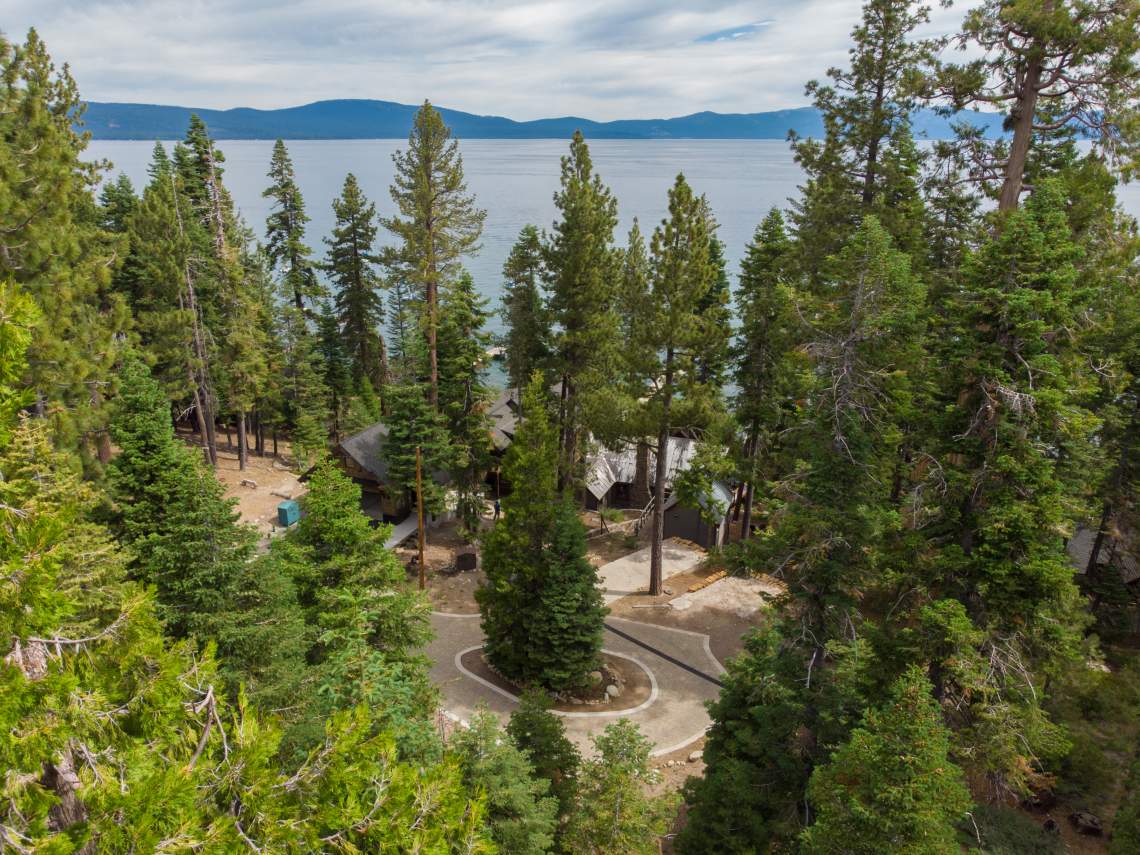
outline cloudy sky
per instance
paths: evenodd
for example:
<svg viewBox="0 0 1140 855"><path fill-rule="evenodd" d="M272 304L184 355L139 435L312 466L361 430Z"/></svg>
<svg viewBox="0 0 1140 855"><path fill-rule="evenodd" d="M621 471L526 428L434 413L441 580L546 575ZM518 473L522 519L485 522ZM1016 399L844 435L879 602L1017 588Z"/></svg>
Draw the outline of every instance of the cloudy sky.
<svg viewBox="0 0 1140 855"><path fill-rule="evenodd" d="M427 97L441 106L526 119L572 114L601 120L674 116L702 110L749 112L803 105L803 82L845 59L848 35L859 16L861 0L690 0L684 3L667 0L4 0L0 26L14 39L35 25L57 61L69 61L85 99L158 103L209 108L290 106L328 98L374 98L414 104ZM934 9L930 33L952 32L972 0L959 0L951 10Z"/></svg>

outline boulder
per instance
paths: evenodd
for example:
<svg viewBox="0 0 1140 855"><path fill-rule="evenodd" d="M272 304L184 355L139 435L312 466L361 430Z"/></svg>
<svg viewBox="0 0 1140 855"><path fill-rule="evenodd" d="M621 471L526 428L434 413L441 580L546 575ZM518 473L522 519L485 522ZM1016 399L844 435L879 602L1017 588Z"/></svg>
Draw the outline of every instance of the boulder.
<svg viewBox="0 0 1140 855"><path fill-rule="evenodd" d="M611 684L605 688L606 693L611 699L615 699L622 694L621 690L617 685Z"/></svg>
<svg viewBox="0 0 1140 855"><path fill-rule="evenodd" d="M688 756L688 763L695 763L700 762L703 758L703 753L700 749L692 752Z"/></svg>
<svg viewBox="0 0 1140 855"><path fill-rule="evenodd" d="M591 685L599 685L603 679L603 674L599 671L595 670L590 672L588 676L588 680Z"/></svg>
<svg viewBox="0 0 1140 855"><path fill-rule="evenodd" d="M1081 810L1072 813L1069 817L1070 822L1079 833L1085 835L1098 837L1103 835L1103 825L1100 819L1089 811Z"/></svg>

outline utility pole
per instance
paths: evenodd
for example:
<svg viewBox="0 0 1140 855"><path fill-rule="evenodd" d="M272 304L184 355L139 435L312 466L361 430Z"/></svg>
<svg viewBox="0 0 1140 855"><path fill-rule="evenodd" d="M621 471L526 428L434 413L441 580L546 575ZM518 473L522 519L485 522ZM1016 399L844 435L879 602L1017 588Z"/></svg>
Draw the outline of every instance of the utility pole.
<svg viewBox="0 0 1140 855"><path fill-rule="evenodd" d="M416 446L416 475L418 522L418 549L419 571L419 587L422 591L426 588L425 547L424 517L422 483L422 461L421 448Z"/></svg>

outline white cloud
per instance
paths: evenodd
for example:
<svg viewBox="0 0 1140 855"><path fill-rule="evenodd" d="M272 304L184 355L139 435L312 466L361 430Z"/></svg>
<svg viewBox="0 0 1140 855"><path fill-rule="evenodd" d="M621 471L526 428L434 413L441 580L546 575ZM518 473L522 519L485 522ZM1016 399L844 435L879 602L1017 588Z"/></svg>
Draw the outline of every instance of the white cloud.
<svg viewBox="0 0 1140 855"><path fill-rule="evenodd" d="M21 38L28 26L36 26L56 60L69 62L86 99L159 103L204 107L283 107L328 98L375 98L416 104L426 96L442 106L521 119L571 114L600 119L674 116L704 110L747 112L803 105L803 83L845 60L849 32L861 13L859 0L533 0L240 0L7 0L4 25L9 38ZM952 30L971 0L953 11L936 11L933 31Z"/></svg>

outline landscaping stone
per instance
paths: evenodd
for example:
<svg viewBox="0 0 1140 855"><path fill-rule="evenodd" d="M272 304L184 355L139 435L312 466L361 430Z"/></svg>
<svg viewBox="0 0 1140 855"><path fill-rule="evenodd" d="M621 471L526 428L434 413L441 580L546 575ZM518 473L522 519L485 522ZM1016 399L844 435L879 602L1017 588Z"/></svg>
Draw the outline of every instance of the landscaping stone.
<svg viewBox="0 0 1140 855"><path fill-rule="evenodd" d="M693 763L700 762L703 758L703 753L701 750L697 750L690 753L688 757L688 762Z"/></svg>
<svg viewBox="0 0 1140 855"><path fill-rule="evenodd" d="M606 687L606 694L611 698L618 698L622 693L622 691L617 685L611 684Z"/></svg>
<svg viewBox="0 0 1140 855"><path fill-rule="evenodd" d="M597 685L602 682L603 678L601 671L596 670L589 672L588 679L591 685Z"/></svg>

